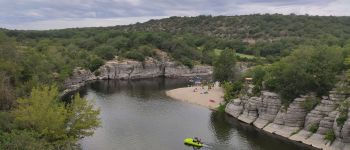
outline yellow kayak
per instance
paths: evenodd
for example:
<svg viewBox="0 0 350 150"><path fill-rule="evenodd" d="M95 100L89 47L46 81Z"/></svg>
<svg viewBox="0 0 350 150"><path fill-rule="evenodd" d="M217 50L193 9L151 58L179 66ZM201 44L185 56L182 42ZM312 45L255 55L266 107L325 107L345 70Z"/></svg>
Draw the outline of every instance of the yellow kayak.
<svg viewBox="0 0 350 150"><path fill-rule="evenodd" d="M203 144L194 140L193 138L185 138L184 141L184 143L192 146L201 147L203 146Z"/></svg>

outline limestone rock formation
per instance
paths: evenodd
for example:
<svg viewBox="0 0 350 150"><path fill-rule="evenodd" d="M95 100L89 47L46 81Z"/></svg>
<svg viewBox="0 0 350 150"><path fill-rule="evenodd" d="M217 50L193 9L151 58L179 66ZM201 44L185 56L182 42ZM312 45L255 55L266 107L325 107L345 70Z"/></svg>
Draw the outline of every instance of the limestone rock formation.
<svg viewBox="0 0 350 150"><path fill-rule="evenodd" d="M232 102L228 103L225 109L225 112L237 118L238 116L242 114L243 110L243 105L244 105L241 99L237 98L238 99L234 99Z"/></svg>
<svg viewBox="0 0 350 150"><path fill-rule="evenodd" d="M341 130L341 135L340 135L342 138L342 142L346 143L350 143L350 119L347 119L347 120L344 124ZM350 108L348 111L348 116L350 116Z"/></svg>
<svg viewBox="0 0 350 150"><path fill-rule="evenodd" d="M89 70L84 69L79 67L78 67L74 69L71 77L66 80L65 79L64 86L66 90L63 91L62 95L64 95L72 91L74 91L78 89L82 86L86 84L85 83L89 81L94 80L96 79L95 75Z"/></svg>
<svg viewBox="0 0 350 150"><path fill-rule="evenodd" d="M106 62L106 64L102 66L97 70L98 74L97 79L133 79L150 78L162 76L169 77L184 77L200 75L201 76L212 75L212 67L205 65L196 65L191 69L185 66L172 61L168 61L164 62L149 57L143 62L131 60L114 60Z"/></svg>
<svg viewBox="0 0 350 150"><path fill-rule="evenodd" d="M133 60L114 60L106 62L105 65L101 66L97 71L98 76L96 77L99 79L135 79L148 78L157 77L163 75L164 71L164 67L162 63L152 58L148 58L144 61L146 62L141 62Z"/></svg>
<svg viewBox="0 0 350 150"><path fill-rule="evenodd" d="M245 103L243 113L237 118L240 120L249 124L255 121L258 116L258 105L261 101L261 98L259 97L252 97Z"/></svg>
<svg viewBox="0 0 350 150"><path fill-rule="evenodd" d="M327 116L330 112L335 110L337 106L337 102L332 99L331 99L327 96L323 96L321 102L312 110L307 115L305 121L305 125L304 125L306 129L309 129L311 125L319 124L322 119Z"/></svg>
<svg viewBox="0 0 350 150"><path fill-rule="evenodd" d="M343 125L338 125L336 120L340 114L339 109L340 103L342 103L346 97L344 93L334 90L329 92L329 96L323 96L319 104L317 104L309 113L303 105L306 100L307 96L304 96L297 98L287 107L281 104L279 96L275 93L264 91L263 90L260 97L246 97L249 95L244 95L240 98L234 100L228 104L225 110L226 112L242 121L253 125L267 132L276 134L287 138L291 140L298 141L320 149L331 150L346 150L350 149L350 119L347 119ZM326 133L332 130L336 139L332 142L325 139ZM312 126L316 127L318 124L317 132L313 133L309 131ZM348 116L350 116L350 108L348 111Z"/></svg>
<svg viewBox="0 0 350 150"><path fill-rule="evenodd" d="M270 92L266 91L262 91L261 99L262 97L262 99L258 105L257 110L258 108L258 117L254 123L253 123L256 127L261 128L262 128L268 124L269 123L273 122L281 106L281 102L279 96L275 93Z"/></svg>
<svg viewBox="0 0 350 150"><path fill-rule="evenodd" d="M179 77L202 76L209 76L212 74L213 70L212 66L204 65L196 65L191 69L183 65L171 60L165 53L160 53L160 60L149 57L143 62L127 59L121 60L115 59L107 62L98 69L93 73L90 71L79 67L73 70L73 75L64 82L64 86L66 90L61 94L64 95L70 92L78 89L82 86L87 82L92 80L115 79L134 79L151 78L164 76L165 77Z"/></svg>

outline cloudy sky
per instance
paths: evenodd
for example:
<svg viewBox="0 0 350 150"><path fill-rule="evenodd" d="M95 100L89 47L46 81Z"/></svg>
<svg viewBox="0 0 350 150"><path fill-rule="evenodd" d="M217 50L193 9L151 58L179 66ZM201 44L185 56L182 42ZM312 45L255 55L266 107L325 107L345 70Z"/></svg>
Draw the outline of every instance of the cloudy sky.
<svg viewBox="0 0 350 150"><path fill-rule="evenodd" d="M350 0L0 0L0 28L17 29L36 29L40 30L47 29L56 29L76 27L108 26L129 24L139 22L143 22L152 19L158 19L173 16L181 16L214 15L237 15L259 13L273 13L288 14L293 13L298 14L321 15L350 16Z"/></svg>

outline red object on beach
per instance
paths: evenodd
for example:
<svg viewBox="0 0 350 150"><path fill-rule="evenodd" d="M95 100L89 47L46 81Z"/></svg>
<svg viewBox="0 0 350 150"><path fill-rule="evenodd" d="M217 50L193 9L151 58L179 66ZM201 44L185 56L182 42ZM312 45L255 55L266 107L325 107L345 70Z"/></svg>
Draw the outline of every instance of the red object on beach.
<svg viewBox="0 0 350 150"><path fill-rule="evenodd" d="M216 101L211 99L209 101L214 103Z"/></svg>

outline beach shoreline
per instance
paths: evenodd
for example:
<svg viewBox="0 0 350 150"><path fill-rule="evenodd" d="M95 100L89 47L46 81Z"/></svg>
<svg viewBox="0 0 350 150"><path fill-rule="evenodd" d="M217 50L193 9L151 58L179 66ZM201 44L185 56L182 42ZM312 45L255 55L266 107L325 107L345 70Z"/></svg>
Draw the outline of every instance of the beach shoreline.
<svg viewBox="0 0 350 150"><path fill-rule="evenodd" d="M174 89L166 91L166 95L176 100L178 100L186 102L193 104L195 104L206 107L212 110L215 110L221 105L219 104L224 102L223 95L224 97L224 92L222 88L218 86L215 86L209 90L208 89L206 85L203 89L201 86L192 86L190 87L186 87Z"/></svg>

